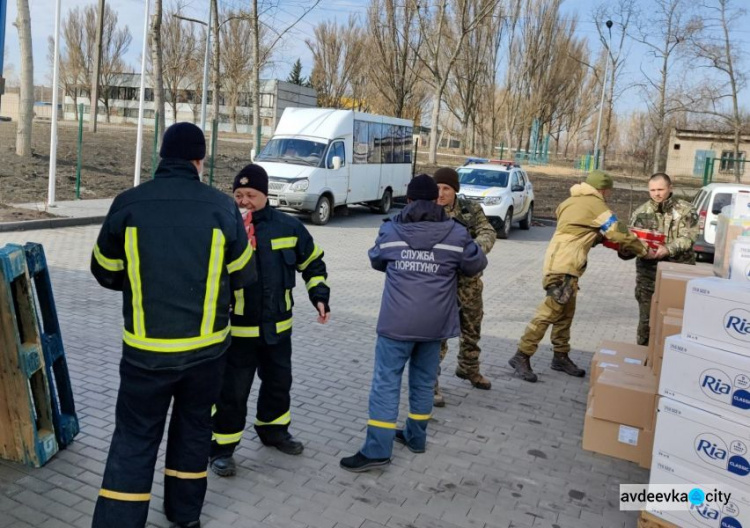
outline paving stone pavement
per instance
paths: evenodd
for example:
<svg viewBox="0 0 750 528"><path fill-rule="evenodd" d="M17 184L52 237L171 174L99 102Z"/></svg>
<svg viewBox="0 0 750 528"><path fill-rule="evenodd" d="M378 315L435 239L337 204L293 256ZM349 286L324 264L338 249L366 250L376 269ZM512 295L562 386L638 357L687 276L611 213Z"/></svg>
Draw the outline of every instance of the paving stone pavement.
<svg viewBox="0 0 750 528"><path fill-rule="evenodd" d="M514 231L509 240L496 242L485 276L485 314L482 342L482 372L493 381L492 391L479 391L453 375L457 342L453 342L440 379L448 405L433 412L426 454L413 454L397 443L391 467L357 475L340 470L338 460L359 450L364 437L377 317L384 276L370 268L366 252L373 242L382 218L355 206L348 217L335 217L328 226L307 226L324 250L330 273L332 320L328 325L318 325L303 289L296 292L292 431L306 444L304 455L291 457L260 445L251 427L237 452L238 476L224 480L211 475L202 519L204 527L365 528L589 528L635 527L637 514L618 511L618 484L647 482L648 473L634 464L583 451L580 446L589 376L582 380L549 370L551 355L548 338L531 362L540 375L540 383L530 384L511 377L507 361L541 297L542 258L553 228L536 226L530 231ZM20 233L0 233L0 244L42 242L47 254L82 431L73 443L39 470L0 460L0 527L70 528L89 527L114 425L114 405L119 382L121 295L99 287L89 272L89 257L99 227L88 226ZM572 335L572 358L586 368L597 343L603 339L634 341L637 321L633 262L621 262L612 251L595 247L583 280ZM162 511L163 459L159 457L148 526L169 527ZM407 414L405 391L402 395L401 417Z"/></svg>

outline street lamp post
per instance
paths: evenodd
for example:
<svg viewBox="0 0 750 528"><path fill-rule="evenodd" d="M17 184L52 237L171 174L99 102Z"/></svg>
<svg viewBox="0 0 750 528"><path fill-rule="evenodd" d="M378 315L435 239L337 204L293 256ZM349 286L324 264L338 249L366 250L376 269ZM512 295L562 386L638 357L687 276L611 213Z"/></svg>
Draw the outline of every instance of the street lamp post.
<svg viewBox="0 0 750 528"><path fill-rule="evenodd" d="M599 112L594 149L595 162L594 165L597 170L599 167L599 149L600 135L605 94L605 90L607 82L608 69L610 60L611 32L611 28L614 24L610 19L605 22L609 32L609 44L607 47L607 54L605 62L605 68L603 77Z"/></svg>
<svg viewBox="0 0 750 528"><path fill-rule="evenodd" d="M174 16L179 19L197 23L207 26L207 34L202 85L201 118L201 128L205 135L206 129L206 110L208 83L209 57L210 52L211 32L212 28L211 23L211 13L209 9L209 19L208 23L196 19L175 15ZM218 96L214 93L214 97Z"/></svg>

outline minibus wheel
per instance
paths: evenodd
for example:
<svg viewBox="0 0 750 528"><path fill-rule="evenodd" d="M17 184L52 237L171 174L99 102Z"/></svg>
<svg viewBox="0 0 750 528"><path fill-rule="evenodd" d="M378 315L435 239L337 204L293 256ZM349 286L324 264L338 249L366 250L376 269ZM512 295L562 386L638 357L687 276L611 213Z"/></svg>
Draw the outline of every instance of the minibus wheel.
<svg viewBox="0 0 750 528"><path fill-rule="evenodd" d="M392 197L392 192L389 188L384 192L383 196L376 209L377 213L383 214L387 214L390 210L393 202Z"/></svg>
<svg viewBox="0 0 750 528"><path fill-rule="evenodd" d="M330 219L332 210L331 205L331 201L329 197L324 195L319 198L315 208L311 215L311 220L314 225L324 225L328 223Z"/></svg>

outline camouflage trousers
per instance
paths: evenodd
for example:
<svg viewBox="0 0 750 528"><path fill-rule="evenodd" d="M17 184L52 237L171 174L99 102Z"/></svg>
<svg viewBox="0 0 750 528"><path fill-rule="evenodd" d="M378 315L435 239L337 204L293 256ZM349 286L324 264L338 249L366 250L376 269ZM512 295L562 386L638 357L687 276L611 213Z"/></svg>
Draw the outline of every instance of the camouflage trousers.
<svg viewBox="0 0 750 528"><path fill-rule="evenodd" d="M635 297L639 305L639 318L637 332L637 345L646 346L649 344L650 322L650 314L652 299L655 289L655 278L643 273L636 273Z"/></svg>
<svg viewBox="0 0 750 528"><path fill-rule="evenodd" d="M567 275L552 275L544 278L544 287L547 291L544 301L539 305L533 318L527 326L518 346L519 351L530 356L535 353L549 326L552 325L551 340L554 352L567 354L570 350L570 333L575 311L578 287L578 278Z"/></svg>
<svg viewBox="0 0 750 528"><path fill-rule="evenodd" d="M458 293L460 325L461 332L459 344L458 363L458 370L467 374L479 373L479 358L481 350L478 344L481 336L481 325L483 317L483 301L482 297L483 285L481 278L459 276L458 283ZM442 362L448 351L447 340L441 342L440 361Z"/></svg>

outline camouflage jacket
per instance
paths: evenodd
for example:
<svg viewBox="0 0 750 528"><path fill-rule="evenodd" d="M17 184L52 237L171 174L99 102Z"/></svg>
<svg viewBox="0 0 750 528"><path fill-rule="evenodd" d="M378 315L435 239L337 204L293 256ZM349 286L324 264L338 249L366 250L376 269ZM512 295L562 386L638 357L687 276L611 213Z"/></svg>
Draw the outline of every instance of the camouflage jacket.
<svg viewBox="0 0 750 528"><path fill-rule="evenodd" d="M496 232L485 215L480 205L472 201L456 197L453 205L449 206L444 206L444 210L448 216L463 224L468 230L470 235L483 251L485 255L489 253L495 243L496 237Z"/></svg>
<svg viewBox="0 0 750 528"><path fill-rule="evenodd" d="M693 207L689 202L676 198L673 194L660 205L650 200L639 207L632 215L630 223L631 227L656 230L666 235L666 247L669 253L668 261L684 263L695 263L695 254L693 250L693 245L697 238L699 230L698 225L698 216ZM658 261L642 262L643 259L638 259L638 264L656 266Z"/></svg>

